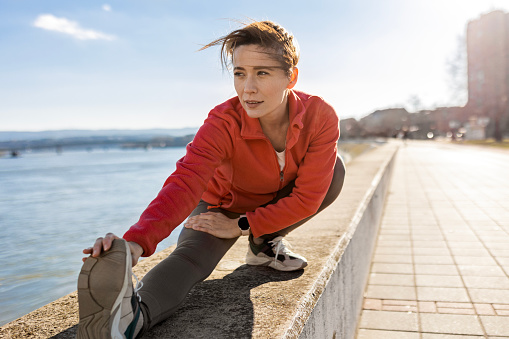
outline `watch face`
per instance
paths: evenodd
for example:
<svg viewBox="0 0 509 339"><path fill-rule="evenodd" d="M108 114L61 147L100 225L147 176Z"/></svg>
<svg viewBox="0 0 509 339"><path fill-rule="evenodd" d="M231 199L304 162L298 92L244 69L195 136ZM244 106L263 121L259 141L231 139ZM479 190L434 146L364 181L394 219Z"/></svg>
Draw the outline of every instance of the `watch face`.
<svg viewBox="0 0 509 339"><path fill-rule="evenodd" d="M249 223L247 217L241 217L238 222L238 225L241 230L248 230L250 226L249 227Z"/></svg>

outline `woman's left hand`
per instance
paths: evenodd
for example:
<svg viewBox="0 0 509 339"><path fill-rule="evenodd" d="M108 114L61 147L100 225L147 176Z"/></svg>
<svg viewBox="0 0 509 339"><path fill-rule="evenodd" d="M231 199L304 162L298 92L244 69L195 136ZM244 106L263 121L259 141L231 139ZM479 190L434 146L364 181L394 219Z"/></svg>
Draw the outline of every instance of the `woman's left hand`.
<svg viewBox="0 0 509 339"><path fill-rule="evenodd" d="M205 232L215 236L219 238L229 239L234 238L241 236L241 231L238 225L238 219L240 218L231 219L221 213L215 212L208 212L195 216L189 218L184 225L184 227L193 229L197 231Z"/></svg>

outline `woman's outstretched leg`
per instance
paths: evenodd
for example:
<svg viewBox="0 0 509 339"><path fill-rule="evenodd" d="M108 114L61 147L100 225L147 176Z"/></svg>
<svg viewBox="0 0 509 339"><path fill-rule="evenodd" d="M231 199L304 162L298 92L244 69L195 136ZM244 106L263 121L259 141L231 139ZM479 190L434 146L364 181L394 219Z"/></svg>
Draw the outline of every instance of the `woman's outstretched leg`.
<svg viewBox="0 0 509 339"><path fill-rule="evenodd" d="M231 247L237 239L221 239L204 232L183 228L179 238L177 247L170 256L162 261L151 270L147 274L142 280L143 285L138 294L140 295L145 319L145 328L149 328L164 320L176 311L194 285L208 277L221 259Z"/></svg>
<svg viewBox="0 0 509 339"><path fill-rule="evenodd" d="M132 261L130 247L124 239L114 239L111 248L103 251L96 257L91 256L86 259L78 279L79 320L78 339L117 338L133 338L170 316L183 301L191 288L197 283L208 277L220 260L237 239L221 239L204 232L183 228L176 248L169 257L165 259L148 272L140 284L134 287L132 283ZM191 216L207 211L208 204L201 202Z"/></svg>

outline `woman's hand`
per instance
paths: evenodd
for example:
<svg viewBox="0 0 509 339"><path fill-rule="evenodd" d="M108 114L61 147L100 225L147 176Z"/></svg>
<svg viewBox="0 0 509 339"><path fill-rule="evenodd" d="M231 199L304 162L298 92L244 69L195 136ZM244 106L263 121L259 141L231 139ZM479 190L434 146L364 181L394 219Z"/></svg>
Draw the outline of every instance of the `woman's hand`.
<svg viewBox="0 0 509 339"><path fill-rule="evenodd" d="M121 239L112 233L107 233L105 237L101 237L96 240L93 246L85 249L83 251L84 254L89 254L93 257L98 257L102 251L108 251L111 247L112 243L114 239ZM132 266L136 265L140 257L143 253L142 247L138 244L134 242L128 242L130 248L132 260ZM87 259L86 258L82 258L83 262Z"/></svg>
<svg viewBox="0 0 509 339"><path fill-rule="evenodd" d="M219 238L229 239L234 238L241 236L241 231L238 225L238 218L231 219L221 213L215 212L207 212L196 216L190 217L184 225L184 227L193 229L199 231L208 233L215 236Z"/></svg>

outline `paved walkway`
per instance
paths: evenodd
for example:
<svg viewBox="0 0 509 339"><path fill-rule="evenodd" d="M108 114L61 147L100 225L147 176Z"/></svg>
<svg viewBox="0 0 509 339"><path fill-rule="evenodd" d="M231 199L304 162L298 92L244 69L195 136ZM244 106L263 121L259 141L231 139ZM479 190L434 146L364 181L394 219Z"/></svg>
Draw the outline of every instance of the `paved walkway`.
<svg viewBox="0 0 509 339"><path fill-rule="evenodd" d="M376 249L372 262L370 277L366 290L364 306L359 323L357 339L416 339L509 338L509 152L495 151L472 147L436 143L410 142L399 150Z"/></svg>

